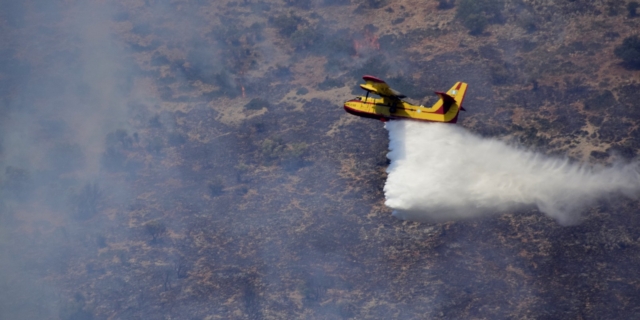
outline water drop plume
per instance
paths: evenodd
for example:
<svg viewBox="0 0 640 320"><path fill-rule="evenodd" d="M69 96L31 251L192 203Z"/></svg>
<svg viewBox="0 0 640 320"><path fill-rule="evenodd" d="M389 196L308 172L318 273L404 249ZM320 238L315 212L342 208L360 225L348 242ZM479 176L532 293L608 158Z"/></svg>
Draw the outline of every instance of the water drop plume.
<svg viewBox="0 0 640 320"><path fill-rule="evenodd" d="M607 167L573 163L566 159L554 158L520 148L496 139L477 136L460 126L437 123L422 123L410 121L390 121L384 126L389 132L390 143L388 157L391 161L387 170L388 176L384 189L387 206L394 209L394 215L402 219L416 221L440 221L470 218L494 213L498 214L533 206L562 224L576 224L580 219L581 213L598 200L620 193L633 198L640 192L640 167L637 162L616 164Z"/></svg>

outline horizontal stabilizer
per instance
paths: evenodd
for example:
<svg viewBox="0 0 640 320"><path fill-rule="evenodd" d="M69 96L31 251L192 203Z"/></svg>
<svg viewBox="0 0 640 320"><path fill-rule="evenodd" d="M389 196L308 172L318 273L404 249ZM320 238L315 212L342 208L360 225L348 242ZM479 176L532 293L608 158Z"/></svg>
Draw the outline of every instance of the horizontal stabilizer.
<svg viewBox="0 0 640 320"><path fill-rule="evenodd" d="M435 92L440 98L443 102L442 108L439 111L441 110L442 114L446 114L451 106L455 103L455 99L451 96L446 93L442 92Z"/></svg>

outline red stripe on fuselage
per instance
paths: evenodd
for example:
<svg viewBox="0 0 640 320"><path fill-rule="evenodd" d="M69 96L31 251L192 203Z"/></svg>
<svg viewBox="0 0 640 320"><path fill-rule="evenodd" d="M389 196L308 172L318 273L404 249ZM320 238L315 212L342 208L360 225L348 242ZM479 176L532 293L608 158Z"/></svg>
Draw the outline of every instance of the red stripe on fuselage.
<svg viewBox="0 0 640 320"><path fill-rule="evenodd" d="M423 119L412 118L408 117L386 116L381 115L373 113L365 112L359 110L353 109L344 105L345 111L353 115L368 118L386 121L382 119L388 120L393 119L405 119L418 121L423 122L442 122L440 121L434 121ZM451 121L444 123L456 123L458 117L458 113Z"/></svg>
<svg viewBox="0 0 640 320"><path fill-rule="evenodd" d="M391 105L379 104L378 104L374 102L365 102L361 100L355 99L353 99L346 102L358 102L364 104L375 105L383 107L391 108ZM400 110L417 111L417 109L415 109L400 107L396 106L396 109Z"/></svg>

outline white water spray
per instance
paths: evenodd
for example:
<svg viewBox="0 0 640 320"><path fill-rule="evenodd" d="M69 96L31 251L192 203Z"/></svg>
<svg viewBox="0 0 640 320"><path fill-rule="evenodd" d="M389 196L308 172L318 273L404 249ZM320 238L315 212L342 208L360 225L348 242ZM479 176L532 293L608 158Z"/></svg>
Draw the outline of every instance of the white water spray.
<svg viewBox="0 0 640 320"><path fill-rule="evenodd" d="M611 167L598 167L574 164L566 160L554 158L521 149L491 138L483 138L472 134L460 126L436 123L421 123L410 121L390 121L385 126L389 132L390 144L388 176L384 189L387 206L395 210L394 215L398 218L415 221L440 221L467 218L494 213L502 213L534 205L542 212L564 224L577 223L582 211L599 199L615 193L621 193L634 198L640 191L640 166L636 163L615 165Z"/></svg>

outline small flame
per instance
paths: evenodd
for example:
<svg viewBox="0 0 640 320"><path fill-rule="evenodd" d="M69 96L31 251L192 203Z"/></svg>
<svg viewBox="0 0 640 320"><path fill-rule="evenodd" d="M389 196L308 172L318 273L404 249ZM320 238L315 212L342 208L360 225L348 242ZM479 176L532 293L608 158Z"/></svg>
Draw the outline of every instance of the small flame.
<svg viewBox="0 0 640 320"><path fill-rule="evenodd" d="M366 30L363 39L361 40L353 39L354 44L354 48L356 52L356 56L362 50L380 50L380 45L377 36L368 30Z"/></svg>

